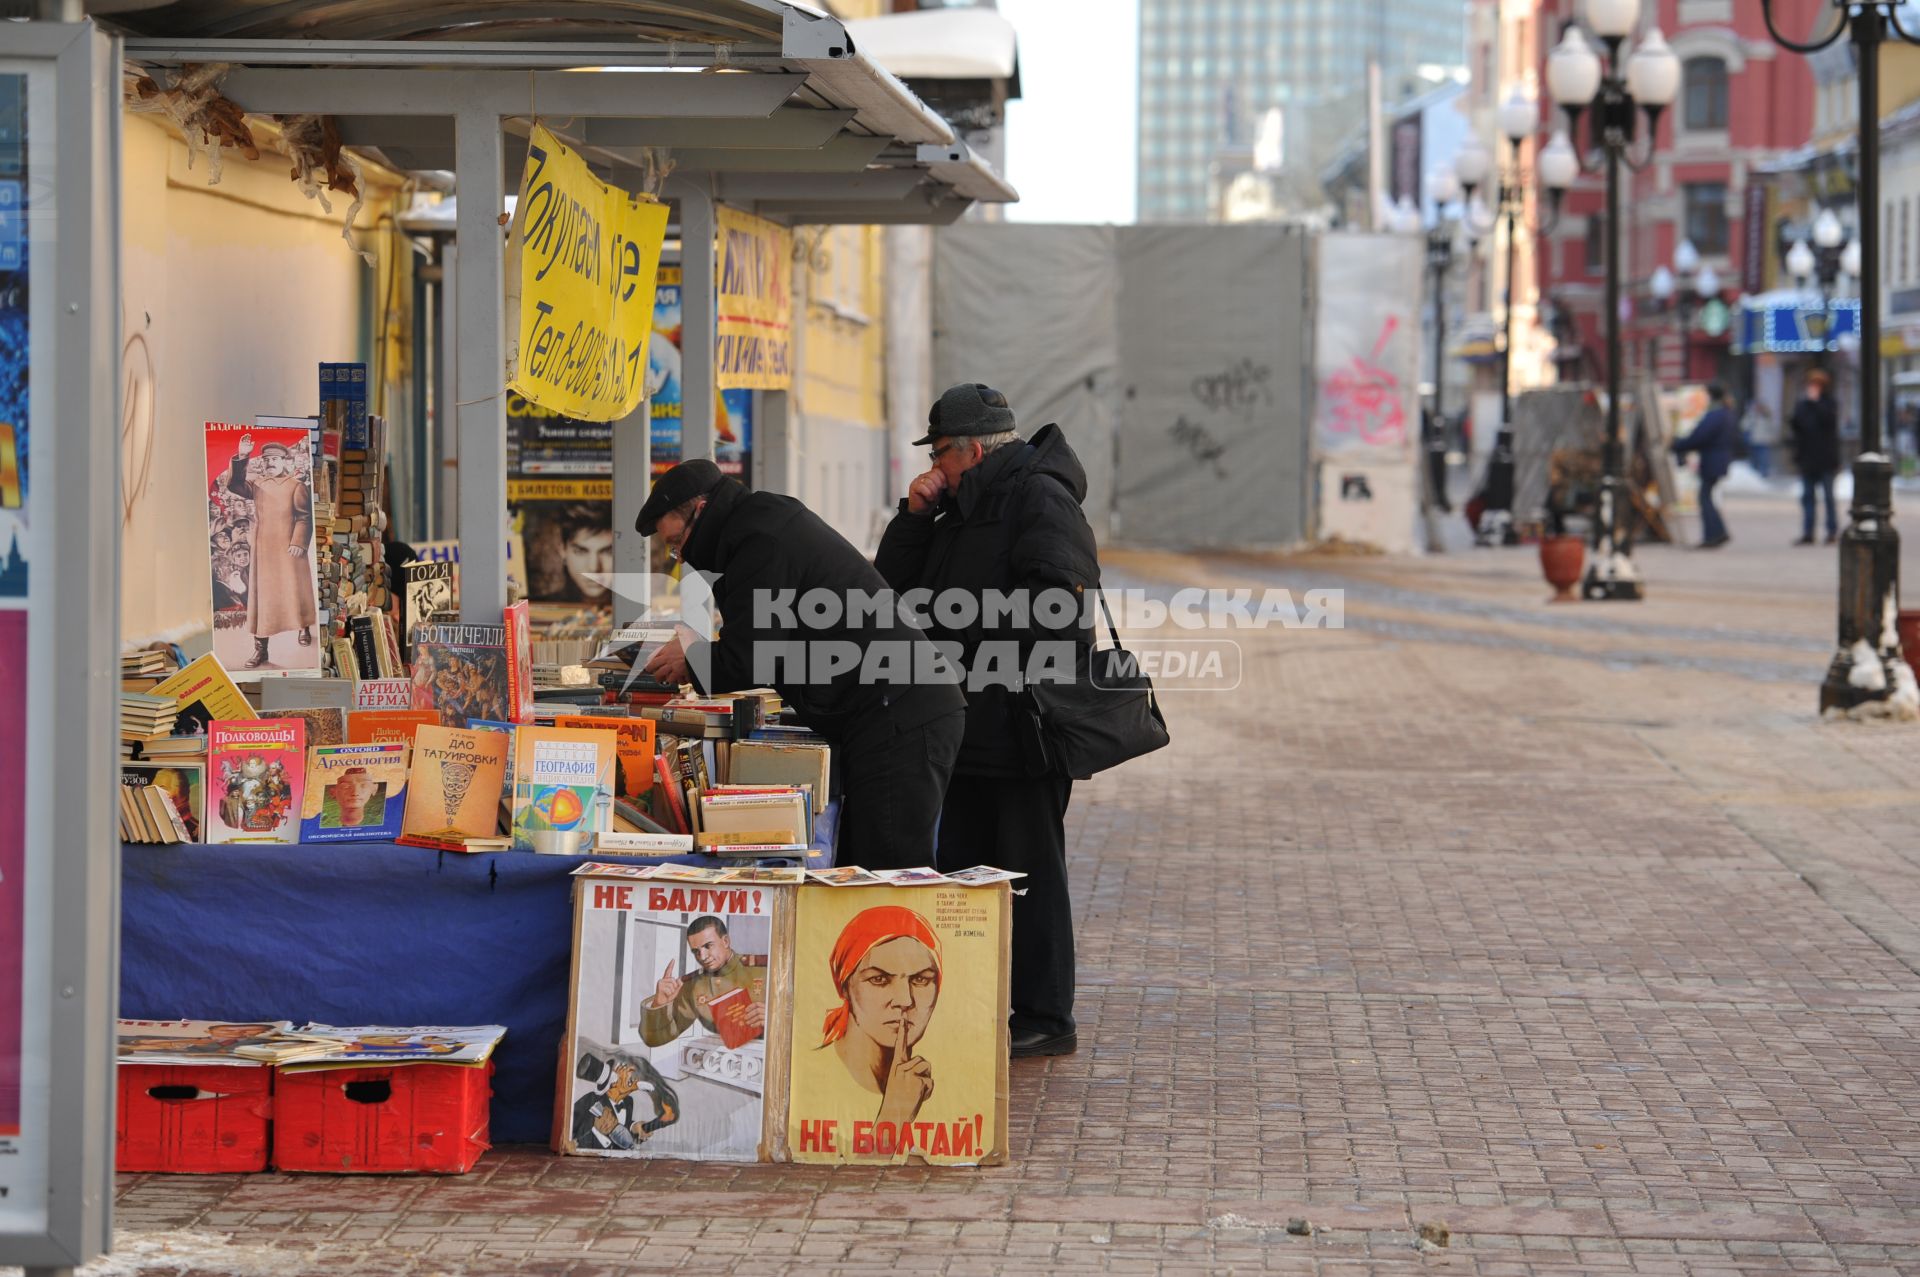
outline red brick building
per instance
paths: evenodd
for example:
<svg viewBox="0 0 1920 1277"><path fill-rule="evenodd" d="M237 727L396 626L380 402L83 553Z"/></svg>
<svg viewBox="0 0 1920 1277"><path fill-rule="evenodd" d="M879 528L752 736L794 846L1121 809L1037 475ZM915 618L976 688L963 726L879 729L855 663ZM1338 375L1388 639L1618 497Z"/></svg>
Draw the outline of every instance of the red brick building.
<svg viewBox="0 0 1920 1277"><path fill-rule="evenodd" d="M1661 264L1674 271L1677 293L1694 285L1673 266L1675 248L1687 238L1720 276L1720 298L1731 308L1742 293L1766 290L1765 185L1748 181L1756 164L1807 142L1813 130L1815 83L1804 58L1780 48L1769 38L1758 0L1645 0L1641 30L1657 24L1684 66L1680 97L1660 120L1653 156L1642 172L1622 172L1622 372L1630 377L1654 365L1662 381L1703 380L1728 375L1728 332L1706 308L1697 309L1684 343L1674 303L1663 306L1650 295L1649 278ZM1539 255L1544 317L1560 338L1563 379L1604 378L1606 347L1602 317L1606 244L1604 178L1598 174L1581 178L1567 196L1559 224ZM1831 13L1829 0L1774 0L1775 17L1784 31L1804 36ZM1539 0L1540 64L1576 10L1576 0ZM1556 127L1565 118L1547 102ZM1585 143L1585 118L1575 146ZM1643 135L1634 154L1645 155Z"/></svg>

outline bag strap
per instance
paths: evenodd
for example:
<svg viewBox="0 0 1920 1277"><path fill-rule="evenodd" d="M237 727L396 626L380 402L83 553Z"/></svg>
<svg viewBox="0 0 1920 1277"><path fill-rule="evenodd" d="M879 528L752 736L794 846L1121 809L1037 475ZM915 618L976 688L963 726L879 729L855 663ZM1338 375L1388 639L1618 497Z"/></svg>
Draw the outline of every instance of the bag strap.
<svg viewBox="0 0 1920 1277"><path fill-rule="evenodd" d="M1125 651L1118 637L1111 611L1106 598L1104 589L1100 589L1096 591L1105 620L1108 634L1113 645L1113 650Z"/></svg>

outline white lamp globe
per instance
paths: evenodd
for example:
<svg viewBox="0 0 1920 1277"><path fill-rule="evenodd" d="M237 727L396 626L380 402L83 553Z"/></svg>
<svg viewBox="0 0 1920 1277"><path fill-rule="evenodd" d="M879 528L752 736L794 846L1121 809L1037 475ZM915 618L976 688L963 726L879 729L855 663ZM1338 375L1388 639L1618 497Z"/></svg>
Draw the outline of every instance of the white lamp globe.
<svg viewBox="0 0 1920 1277"><path fill-rule="evenodd" d="M1813 228L1814 243L1820 248L1829 249L1838 248L1845 237L1844 229L1838 217L1831 208L1822 210L1816 219Z"/></svg>
<svg viewBox="0 0 1920 1277"><path fill-rule="evenodd" d="M1679 92L1682 70L1680 60L1673 52L1658 28L1651 28L1627 61L1626 76L1628 91L1638 105L1649 108L1664 108L1672 104Z"/></svg>
<svg viewBox="0 0 1920 1277"><path fill-rule="evenodd" d="M1391 228L1400 233L1415 233L1421 229L1421 216L1408 196L1403 195L1395 204L1392 211Z"/></svg>
<svg viewBox="0 0 1920 1277"><path fill-rule="evenodd" d="M1586 107L1593 101L1599 90L1603 69L1599 58L1577 25L1569 25L1560 42L1551 52L1546 62L1546 77L1550 95L1555 103L1563 107Z"/></svg>
<svg viewBox="0 0 1920 1277"><path fill-rule="evenodd" d="M1492 233L1497 223L1497 217L1484 200L1476 196L1468 207L1466 219L1470 233L1477 238L1482 238Z"/></svg>
<svg viewBox="0 0 1920 1277"><path fill-rule="evenodd" d="M1537 131L1539 120L1537 105L1531 96L1516 86L1498 110L1498 123L1502 133L1511 141L1518 144Z"/></svg>
<svg viewBox="0 0 1920 1277"><path fill-rule="evenodd" d="M1598 34L1604 37L1623 38L1630 33L1638 20L1640 7L1639 0L1586 0L1585 9L1588 22Z"/></svg>
<svg viewBox="0 0 1920 1277"><path fill-rule="evenodd" d="M1857 278L1862 274L1861 245L1858 238L1851 240L1841 254L1840 268L1848 276Z"/></svg>
<svg viewBox="0 0 1920 1277"><path fill-rule="evenodd" d="M1541 152L1538 161L1538 171L1541 182L1550 192L1563 192L1573 184L1579 174L1579 160L1570 143L1566 129L1557 129L1549 143Z"/></svg>
<svg viewBox="0 0 1920 1277"><path fill-rule="evenodd" d="M1700 256L1690 238L1682 240L1675 250L1673 264L1675 269L1682 274L1692 274L1700 267Z"/></svg>
<svg viewBox="0 0 1920 1277"><path fill-rule="evenodd" d="M1717 297L1721 289L1721 280L1716 270L1709 264L1700 268L1695 280L1695 290L1701 298L1706 299Z"/></svg>
<svg viewBox="0 0 1920 1277"><path fill-rule="evenodd" d="M1470 134L1455 157L1454 164L1455 176L1463 187L1478 187L1486 182L1492 167L1492 157L1477 135Z"/></svg>
<svg viewBox="0 0 1920 1277"><path fill-rule="evenodd" d="M1796 242L1786 255L1785 264L1789 274L1799 280L1804 280L1812 274L1815 268L1815 259L1812 251L1804 239Z"/></svg>
<svg viewBox="0 0 1920 1277"><path fill-rule="evenodd" d="M1444 206L1458 199L1460 184L1453 172L1445 168L1437 168L1427 176L1427 194L1430 201L1437 206Z"/></svg>
<svg viewBox="0 0 1920 1277"><path fill-rule="evenodd" d="M1650 276L1648 285L1651 296L1659 301L1664 302L1672 297L1675 287L1675 282L1672 273L1665 265L1656 268Z"/></svg>

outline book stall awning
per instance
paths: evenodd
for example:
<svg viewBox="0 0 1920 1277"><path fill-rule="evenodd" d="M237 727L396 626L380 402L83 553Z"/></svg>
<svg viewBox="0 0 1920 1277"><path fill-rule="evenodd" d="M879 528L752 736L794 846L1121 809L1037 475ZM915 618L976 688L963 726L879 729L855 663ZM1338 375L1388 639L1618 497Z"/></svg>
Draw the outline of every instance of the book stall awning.
<svg viewBox="0 0 1920 1277"><path fill-rule="evenodd" d="M349 0L316 8L264 0L96 0L88 9L123 35L125 60L164 88L184 65L220 69L219 96L250 116L327 116L342 145L457 194L456 245L488 248L457 253L454 402L459 443L463 613L469 621L496 618L506 603L506 398L502 387L510 315L471 299L505 296L500 222L536 126L545 127L621 190L655 193L668 204L679 230L684 280L683 457L712 455L715 378L714 234L722 205L782 224L952 224L973 204L1013 202L1018 194L962 141L943 118L859 48L843 22L809 5L778 0L533 0L511 3ZM649 484L645 430L615 431L614 526L629 527ZM645 573L644 547L625 536L616 547L616 571Z"/></svg>

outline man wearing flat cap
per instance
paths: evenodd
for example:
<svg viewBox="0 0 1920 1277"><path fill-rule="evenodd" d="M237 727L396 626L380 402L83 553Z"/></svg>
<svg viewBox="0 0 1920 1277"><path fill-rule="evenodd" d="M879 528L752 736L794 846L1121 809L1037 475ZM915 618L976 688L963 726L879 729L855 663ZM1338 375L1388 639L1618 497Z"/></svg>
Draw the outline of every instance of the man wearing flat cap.
<svg viewBox="0 0 1920 1277"><path fill-rule="evenodd" d="M236 448L227 482L228 491L253 503L252 554L247 592L248 631L256 646L245 667L253 670L268 664L271 637L295 629L300 647L311 647L317 618L316 579L309 555L313 545L312 493L308 481L296 473L287 446L270 442L260 449L259 472L249 478L249 464L254 448L251 434L243 434Z"/></svg>
<svg viewBox="0 0 1920 1277"><path fill-rule="evenodd" d="M1066 873L1064 821L1072 779L1042 772L1021 738L1036 727L1016 698L1012 678L1035 668L1035 652L1066 650L1081 669L1094 640L1083 604L1100 589L1094 537L1080 507L1087 490L1085 472L1057 425L1048 424L1023 441L1007 398L989 386L970 382L947 389L929 413L930 432L915 445L930 445L931 468L913 480L880 544L875 564L896 591L932 590L929 632L940 641L957 644L968 673L966 729L939 827L940 868L952 870L983 862L1026 874L1024 894L1013 897L1011 1052L1016 1056L1067 1054L1075 1050L1073 932ZM940 604L947 592L964 592L982 600L978 608L957 610ZM1073 600L1069 616L1038 605L1043 596ZM989 595L1028 603L1024 610L988 607Z"/></svg>
<svg viewBox="0 0 1920 1277"><path fill-rule="evenodd" d="M668 683L693 682L706 694L771 684L803 724L828 741L842 803L837 834L836 860L869 868L908 868L931 864L941 804L963 731L965 701L950 670L946 679L920 677L941 664L926 634L902 621L895 607L850 607L850 603L888 597L887 583L854 547L803 504L788 496L749 490L707 459L693 459L676 466L657 481L635 523L641 536L662 536L681 562L709 576L722 622L718 639L684 648L678 639L654 654L644 671Z"/></svg>

